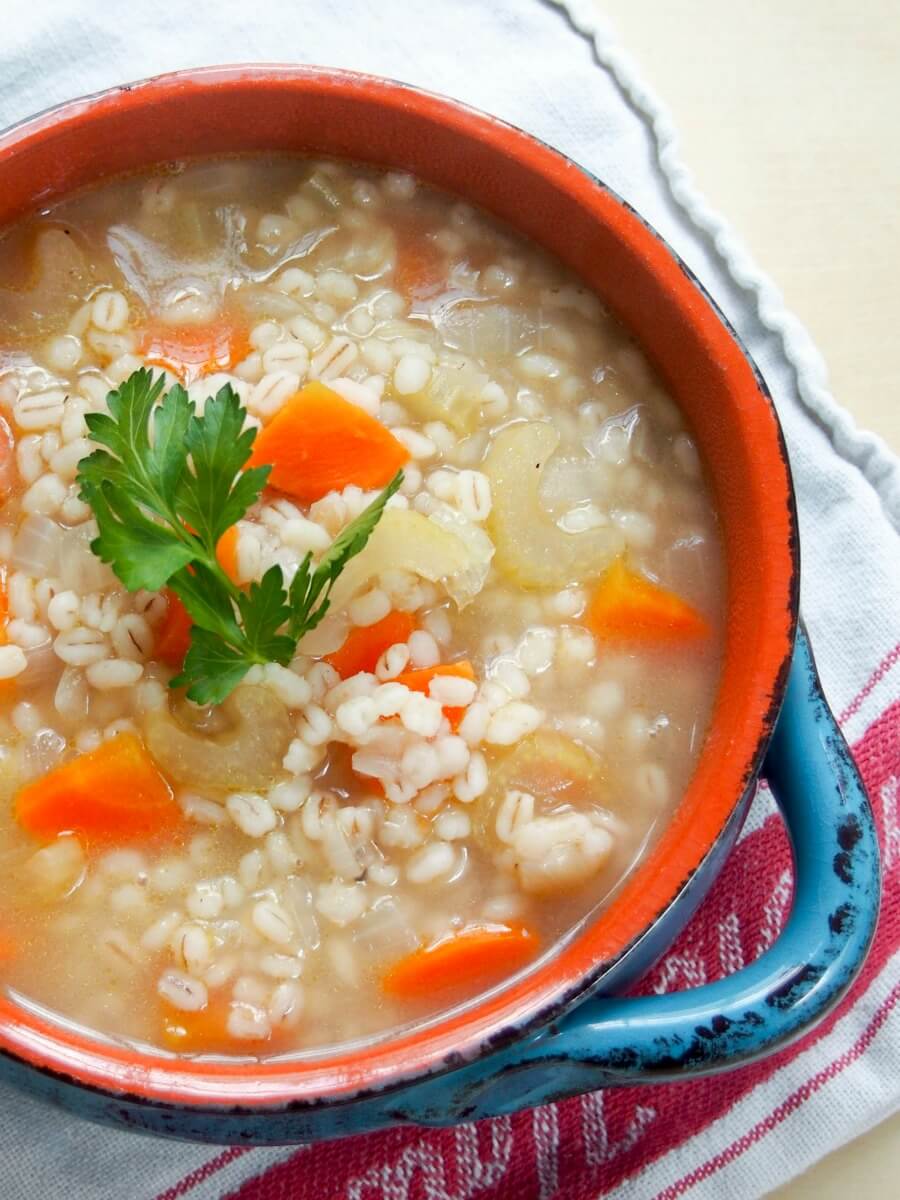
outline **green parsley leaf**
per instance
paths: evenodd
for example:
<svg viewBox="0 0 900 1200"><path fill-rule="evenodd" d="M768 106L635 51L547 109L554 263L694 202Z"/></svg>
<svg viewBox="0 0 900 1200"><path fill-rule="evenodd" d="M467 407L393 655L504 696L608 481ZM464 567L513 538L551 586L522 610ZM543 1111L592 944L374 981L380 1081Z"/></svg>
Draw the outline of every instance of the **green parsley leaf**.
<svg viewBox="0 0 900 1200"><path fill-rule="evenodd" d="M191 642L180 673L170 681L170 687L187 687L187 695L197 704L220 704L240 684L253 664L239 650L232 647L208 631L194 626L191 635Z"/></svg>
<svg viewBox="0 0 900 1200"><path fill-rule="evenodd" d="M137 502L165 520L173 518L171 480L181 477L186 467L188 450L183 437L178 445L168 435L169 422L185 428L194 412L185 390L176 384L158 410L154 409L164 387L164 376L155 379L151 371L143 369L136 372L107 397L108 414L87 414L86 421L93 441L108 448L94 453L80 466L79 476L91 479L98 484L105 480L126 491ZM158 449L150 444L151 418L156 410L160 415L152 422L164 432L163 443Z"/></svg>
<svg viewBox="0 0 900 1200"><path fill-rule="evenodd" d="M149 517L126 491L117 489L114 480L105 480L99 484L82 477L81 498L93 508L100 534L91 544L92 551L103 561L108 563L129 590L159 590L178 571L192 561L193 553L190 546L174 539L166 527Z"/></svg>
<svg viewBox="0 0 900 1200"><path fill-rule="evenodd" d="M198 561L180 571L168 581L170 587L182 602L195 627L203 629L235 647L243 647L245 639L237 621L233 600L228 591L222 587L215 573L206 565Z"/></svg>
<svg viewBox="0 0 900 1200"><path fill-rule="evenodd" d="M192 621L191 643L181 671L171 682L172 687L186 687L188 697L199 704L221 703L255 665L290 663L301 636L318 625L328 610L330 589L348 561L362 550L403 477L400 472L357 519L347 526L314 568L308 554L287 587L280 567L274 566L243 591L223 572L216 555L217 541L255 504L271 472L267 466L244 469L252 450L256 430L245 427L246 414L230 384L205 401L200 415L184 389L177 383L164 395L164 377L141 368L107 396L108 412L87 415L90 434L99 447L79 465L80 496L92 508L99 530L91 548L131 590L169 588L179 597Z"/></svg>
<svg viewBox="0 0 900 1200"><path fill-rule="evenodd" d="M178 495L179 514L203 541L215 543L256 502L270 473L271 467L257 467L239 474L250 455L255 436L254 428L244 429L245 412L229 384L206 402L202 418L193 415L186 430L187 449L191 457L193 472L182 475Z"/></svg>
<svg viewBox="0 0 900 1200"><path fill-rule="evenodd" d="M260 662L273 661L284 665L290 661L296 647L296 638L277 632L288 623L292 615L281 569L277 566L271 566L259 583L251 583L248 591L239 596L238 603L247 640Z"/></svg>

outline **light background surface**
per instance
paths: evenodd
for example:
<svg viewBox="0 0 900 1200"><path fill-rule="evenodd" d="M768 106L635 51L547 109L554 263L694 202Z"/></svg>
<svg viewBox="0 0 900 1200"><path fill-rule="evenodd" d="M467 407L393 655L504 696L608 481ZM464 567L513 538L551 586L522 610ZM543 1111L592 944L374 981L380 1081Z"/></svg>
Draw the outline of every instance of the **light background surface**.
<svg viewBox="0 0 900 1200"><path fill-rule="evenodd" d="M894 0L601 0L594 0L641 66L646 80L668 102L683 137L682 152L712 204L731 219L758 261L780 284L790 307L804 321L830 364L834 394L864 425L881 433L900 451L900 421L896 381L897 267L900 262L900 71L900 5ZM301 56L303 41L281 38L274 53L261 11L221 0L213 19L203 21L205 3L194 3L189 20L174 23L148 44L136 19L146 7L169 9L168 0L130 6L126 22L112 8L66 0L48 0L25 7L14 0L0 0L7 68L0 79L0 102L16 91L18 116L87 89L76 82L92 74L95 86L201 60L196 48L207 34L240 27L250 55L263 47L263 58ZM864 1200L900 1196L900 1121L896 1118L780 1193L783 1200ZM308 26L316 23L322 62L366 58L345 23L321 17L336 0L296 0L294 10ZM21 1139L7 1159L7 1188L0 1200L18 1200L20 1180L38 1178L34 1158L23 1159ZM55 1146L70 1154L78 1132L57 1130ZM76 1164L88 1175L97 1159L98 1135L93 1135L95 1150ZM420 7L433 21L443 7L426 2ZM521 81L523 94L540 92L527 74ZM478 39L474 21L464 32L470 42ZM384 6L369 2L387 26ZM39 1128L39 1112L22 1123ZM723 1193L722 1200L754 1200Z"/></svg>
<svg viewBox="0 0 900 1200"><path fill-rule="evenodd" d="M899 294L900 240L900 6L893 0L665 0L594 0L640 68L645 82L667 103L681 136L682 155L711 204L729 218L756 260L781 288L788 307L805 323L828 363L833 394L863 426L878 433L900 452ZM900 1196L900 1113L775 1194L779 1200L838 1200Z"/></svg>

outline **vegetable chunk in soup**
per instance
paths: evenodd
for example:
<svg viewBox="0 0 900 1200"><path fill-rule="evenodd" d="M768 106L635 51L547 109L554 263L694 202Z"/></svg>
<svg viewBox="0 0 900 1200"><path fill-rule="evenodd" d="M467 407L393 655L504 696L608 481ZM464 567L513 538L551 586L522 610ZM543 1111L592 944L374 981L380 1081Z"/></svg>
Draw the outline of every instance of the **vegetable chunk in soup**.
<svg viewBox="0 0 900 1200"><path fill-rule="evenodd" d="M254 158L182 165L86 191L7 231L0 240L0 969L7 989L101 1033L190 1054L277 1055L387 1032L480 994L533 963L612 896L678 805L705 737L720 664L723 581L718 528L691 433L642 354L594 296L556 262L476 210L401 175L328 162Z"/></svg>

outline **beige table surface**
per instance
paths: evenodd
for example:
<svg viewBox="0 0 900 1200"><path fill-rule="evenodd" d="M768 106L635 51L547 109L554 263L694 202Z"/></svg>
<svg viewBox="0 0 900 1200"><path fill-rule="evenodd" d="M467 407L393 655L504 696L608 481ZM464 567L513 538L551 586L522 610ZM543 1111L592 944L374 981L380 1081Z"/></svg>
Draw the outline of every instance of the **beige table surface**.
<svg viewBox="0 0 900 1200"><path fill-rule="evenodd" d="M806 324L828 363L833 392L863 426L876 431L900 452L900 390L895 362L900 318L900 4L895 0L602 0L594 0L642 70L644 78L667 103L681 134L682 155L709 201L731 220L760 265L777 281L791 310ZM775 1194L781 1200L865 1200L900 1196L900 1118L899 1114Z"/></svg>

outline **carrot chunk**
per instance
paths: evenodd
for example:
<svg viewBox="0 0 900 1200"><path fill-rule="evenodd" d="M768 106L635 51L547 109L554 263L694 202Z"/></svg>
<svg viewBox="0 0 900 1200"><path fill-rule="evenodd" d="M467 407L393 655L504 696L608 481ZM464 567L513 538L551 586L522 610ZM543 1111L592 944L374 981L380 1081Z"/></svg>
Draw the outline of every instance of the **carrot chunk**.
<svg viewBox="0 0 900 1200"><path fill-rule="evenodd" d="M238 530L236 525L226 530L217 543L216 552L217 559L224 572L233 582L237 582L238 569L237 564L237 552Z"/></svg>
<svg viewBox="0 0 900 1200"><path fill-rule="evenodd" d="M211 995L204 1009L194 1012L182 1011L162 1001L161 1042L174 1051L189 1054L242 1052L256 1054L287 1049L291 1031L283 1026L274 1027L269 1033L259 1037L235 1039L228 1029L229 1003L223 995Z"/></svg>
<svg viewBox="0 0 900 1200"><path fill-rule="evenodd" d="M589 603L586 618L588 626L600 636L609 640L651 643L672 643L692 640L708 636L710 629L707 621L699 612L677 595L633 572L620 559L613 564L600 581Z"/></svg>
<svg viewBox="0 0 900 1200"><path fill-rule="evenodd" d="M323 658L345 679L360 672L373 672L380 657L390 646L407 641L416 626L413 617L407 613L394 611L371 626L354 628L340 648Z"/></svg>
<svg viewBox="0 0 900 1200"><path fill-rule="evenodd" d="M438 293L445 286L447 278L447 256L424 231L409 231L406 235L398 239L396 264L394 270L394 285L397 291L409 298L425 299Z"/></svg>
<svg viewBox="0 0 900 1200"><path fill-rule="evenodd" d="M405 672L396 677L396 682L404 684L408 689L428 694L430 681L437 676L453 676L463 678L474 682L476 678L473 666L467 659L459 661ZM466 710L460 707L444 706L443 710L454 732L458 727Z"/></svg>
<svg viewBox="0 0 900 1200"><path fill-rule="evenodd" d="M533 957L538 948L538 938L527 927L519 925L491 924L474 924L416 950L393 964L382 977L382 987L386 994L404 1000L427 998L434 992L486 982L509 973L523 965Z"/></svg>
<svg viewBox="0 0 900 1200"><path fill-rule="evenodd" d="M122 733L97 748L58 767L21 790L15 800L15 816L21 826L34 836L47 840L65 832L77 832L90 841L118 843L150 838L181 823L180 810L168 785L138 738L131 733Z"/></svg>
<svg viewBox="0 0 900 1200"><path fill-rule="evenodd" d="M407 449L377 420L321 383L309 383L286 403L257 435L249 462L250 466L272 464L270 484L308 504L330 492L354 484L367 489L384 487L409 458Z"/></svg>
<svg viewBox="0 0 900 1200"><path fill-rule="evenodd" d="M247 328L222 318L206 325L173 327L165 326L152 326L145 330L140 345L141 352L148 363L164 368L188 382L217 371L228 371L249 354L252 349Z"/></svg>
<svg viewBox="0 0 900 1200"><path fill-rule="evenodd" d="M190 632L193 624L184 606L176 594L167 588L164 592L167 604L166 613L156 634L155 656L163 662L175 668L181 667L190 645Z"/></svg>
<svg viewBox="0 0 900 1200"><path fill-rule="evenodd" d="M163 1002L161 1037L163 1044L176 1051L187 1053L203 1053L226 1052L233 1047L234 1040L227 1030L228 1004L221 997L211 998L203 1010L191 1012L183 1011Z"/></svg>

